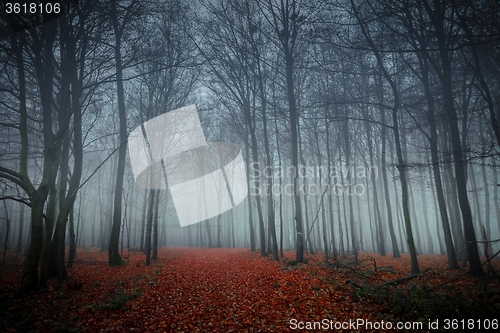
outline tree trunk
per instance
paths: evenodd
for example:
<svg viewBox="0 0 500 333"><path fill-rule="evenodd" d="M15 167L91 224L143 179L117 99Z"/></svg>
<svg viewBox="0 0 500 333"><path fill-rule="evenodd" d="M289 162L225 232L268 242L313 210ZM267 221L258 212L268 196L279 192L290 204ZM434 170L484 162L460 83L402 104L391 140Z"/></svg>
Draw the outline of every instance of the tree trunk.
<svg viewBox="0 0 500 333"><path fill-rule="evenodd" d="M298 132L299 114L297 109L293 74L294 68L294 60L289 47L288 46L288 40L287 38L285 49L286 81L287 93L290 117L291 135L292 165L294 169L293 178L294 199L295 209L296 239L296 259L299 263L304 261L304 240L302 218L302 209L299 190L300 183L298 166L299 168L298 159Z"/></svg>
<svg viewBox="0 0 500 333"><path fill-rule="evenodd" d="M211 232L209 220L206 220L205 223L207 233L208 241L208 245L206 245L210 248L212 248L214 247L213 245Z"/></svg>
<svg viewBox="0 0 500 333"><path fill-rule="evenodd" d="M74 224L74 209L71 209L69 217L69 235L70 239L69 254L67 265L68 268L72 268L73 263L76 256L76 238Z"/></svg>
<svg viewBox="0 0 500 333"><path fill-rule="evenodd" d="M434 247L429 225L430 225L430 220L427 207L427 201L425 192L426 186L425 170L421 170L420 175L421 175L420 184L421 199L423 208L423 218L424 222L427 241L426 252L433 254L434 252ZM422 161L422 156L419 152L419 160Z"/></svg>
<svg viewBox="0 0 500 333"><path fill-rule="evenodd" d="M329 193L330 187L326 188L326 192L323 194L324 191L323 186L323 179L322 160L322 156L321 152L319 139L318 135L318 131L314 131L315 140L316 144L317 152L318 166L319 172L318 170L319 185L321 196L320 201L318 205L318 209L321 209L321 219L322 223L321 228L323 237L322 242L323 240L324 262L328 264L329 258L328 238L327 233L327 226L325 209L324 200L323 201L324 195L332 196L330 192ZM327 178L329 175L330 170L327 170ZM316 177L316 170L315 172L315 179Z"/></svg>
<svg viewBox="0 0 500 333"><path fill-rule="evenodd" d="M345 161L345 165L347 170L346 175L347 180L345 184L348 188L348 193L343 192L343 194L348 196L348 203L350 227L350 235L352 250L354 257L354 259L357 263L358 257L358 249L356 228L355 224L354 211L352 199L352 190L353 192L352 180L351 178L354 166L351 165L350 146L350 141L348 127L348 121L347 119L344 128L343 132L344 137Z"/></svg>
<svg viewBox="0 0 500 333"><path fill-rule="evenodd" d="M258 158L257 141L255 132L255 128L253 125L250 129L251 146L252 154L252 170L254 171L253 176L253 187L258 190L258 194L254 196L257 204L257 211L259 223L260 249L262 257L267 255L266 248L266 243L264 222L262 210L261 198L260 175L260 166ZM250 110L247 110L248 115L250 115Z"/></svg>
<svg viewBox="0 0 500 333"><path fill-rule="evenodd" d="M381 160L382 178L384 189L385 201L387 213L388 224L390 233L393 255L394 258L398 258L401 257L397 240L394 228L393 217L390 195L388 184L387 175L388 170L386 164L386 135L385 114L384 110L381 110L381 121L382 125L381 134L381 144L382 148L381 155ZM381 83L379 83L381 89Z"/></svg>
<svg viewBox="0 0 500 333"><path fill-rule="evenodd" d="M31 196L31 208L32 212L31 223L31 235L30 244L26 256L26 260L21 279L21 292L27 292L36 289L38 285L38 265L43 245L43 209L46 196L37 193Z"/></svg>
<svg viewBox="0 0 500 333"><path fill-rule="evenodd" d="M397 164L401 182L402 190L403 215L404 217L407 237L407 241L409 249L412 269L412 274L419 274L420 272L417 259L417 255L415 247L411 222L408 198L409 198L408 189L408 185L406 177L406 167L403 158L398 119L398 114L400 103L399 91L394 81L386 68L378 50L373 41L367 32L364 24L360 17L353 0L351 0L351 5L354 10L356 18L361 27L362 32L377 60L377 63L384 77L388 82L392 90L394 98L394 103L392 107L392 111L393 129L398 163Z"/></svg>
<svg viewBox="0 0 500 333"><path fill-rule="evenodd" d="M221 235L221 230L222 232L221 225L221 220L222 214L219 214L217 217L217 232L216 247L221 248L222 248Z"/></svg>
<svg viewBox="0 0 500 333"><path fill-rule="evenodd" d="M432 164L430 160L429 154L427 154L427 158L428 170L430 182L430 188L432 195L432 201L435 214L435 223L436 234L438 241L440 255L445 255L446 253L445 246L445 242L442 237L440 225L440 214L438 202L436 193L435 188L432 168Z"/></svg>
<svg viewBox="0 0 500 333"><path fill-rule="evenodd" d="M273 257L275 260L279 260L278 248L276 232L275 221L275 214L272 189L273 191L273 169L270 150L269 146L269 142L267 124L267 106L266 99L264 95L264 89L262 81L262 77L259 81L262 96L262 108L261 106L263 123L264 140L264 144L266 159L266 166L270 171L270 175L264 175L266 178L266 183L267 189L266 193L267 203L268 223L269 231L271 235L272 241L272 247Z"/></svg>
<svg viewBox="0 0 500 333"><path fill-rule="evenodd" d="M145 241L145 246L146 262L146 266L150 265L151 259L151 241L152 227L154 216L154 207L156 191L158 190L149 190L150 193L147 214L146 232Z"/></svg>
<svg viewBox="0 0 500 333"><path fill-rule="evenodd" d="M373 145L371 135L371 129L368 122L368 115L364 107L363 112L365 120L365 127L367 134L367 139L369 155L370 163L369 167L370 173L369 178L370 176L372 184L373 192L373 203L375 211L375 220L377 221L376 225L378 229L378 244L377 248L381 256L386 256L385 241L384 232L382 223L382 219L380 211L378 195L376 178L377 176L374 171Z"/></svg>
<svg viewBox="0 0 500 333"><path fill-rule="evenodd" d="M439 51L439 55L441 67L440 69L434 61L435 69L439 77L443 91L444 103L444 109L446 113L449 127L452 150L453 161L455 169L455 178L457 189L460 208L462 216L464 231L470 264L471 269L470 271L473 276L483 276L484 272L481 265L474 228L471 210L467 193L467 186L466 182L467 176L465 161L462 144L460 138L460 133L457 113L454 104L452 85L451 61L447 44L444 23L448 21L443 12L445 4L438 0L434 0L432 9L427 1L422 2L427 11L432 18L431 22L435 29Z"/></svg>
<svg viewBox="0 0 500 333"><path fill-rule="evenodd" d="M280 190L279 195L279 205L280 227L280 255L283 259L284 256L283 249L283 228L284 230L283 221L283 179L284 175L280 172L279 179L279 186ZM278 157L278 167L282 170L282 165L281 152L279 143L279 139L277 121L276 110L274 110L274 121L276 137L276 149Z"/></svg>
<svg viewBox="0 0 500 333"><path fill-rule="evenodd" d="M69 167L69 133L64 134L64 140L61 155L59 187L58 195L59 197L58 204L59 202L59 213L56 221L54 237L52 240L52 246L56 260L56 269L58 280L63 282L68 276L65 264L65 252L66 228L69 212L66 197Z"/></svg>
<svg viewBox="0 0 500 333"><path fill-rule="evenodd" d="M16 256L20 253L22 252L23 244L24 223L24 214L25 208L23 203L21 203L20 206L19 225L19 230L16 248L15 253L16 251Z"/></svg>
<svg viewBox="0 0 500 333"><path fill-rule="evenodd" d="M27 154L28 150L27 129L27 117L25 105L25 100L21 99L21 116L20 131L22 141L20 173L25 184L25 189L31 201L32 208L30 245L26 256L26 260L21 279L21 292L27 292L36 288L38 284L38 267L43 245L43 210L51 185L55 183L59 158L60 142L56 142L52 129L53 79L54 66L52 62L53 56L53 46L57 30L56 22L52 21L42 25L43 42L41 40L39 50L43 49L43 54L37 54L35 59L36 67L36 74L40 88L40 94L42 102L42 130L44 147L43 152L43 172L39 187L35 190L29 181L27 171ZM24 87L24 70L18 67L20 86ZM22 65L22 54L19 54L18 65Z"/></svg>
<svg viewBox="0 0 500 333"><path fill-rule="evenodd" d="M150 191L146 190L144 192L144 196L142 214L141 223L140 242L140 252L144 252L144 244L146 225L146 217L148 198L148 193L150 193Z"/></svg>
<svg viewBox="0 0 500 333"><path fill-rule="evenodd" d="M156 261L158 254L158 237L159 217L159 204L160 194L161 194L159 190L157 190L155 202L154 207L154 217L153 234L152 259Z"/></svg>
<svg viewBox="0 0 500 333"><path fill-rule="evenodd" d="M484 225L486 229L487 235L491 235L490 212L491 208L490 199L489 183L487 179L486 166L486 160L487 159L483 158L480 168L481 168L482 180L484 188L485 208L485 214ZM489 258L492 258L493 254L492 250L492 246L488 246L488 254ZM484 133L485 132L481 131L481 142L485 143ZM486 154L486 147L484 147L483 150L484 151L483 156L487 155ZM482 123L480 120L480 128Z"/></svg>
<svg viewBox="0 0 500 333"><path fill-rule="evenodd" d="M332 161L330 141L330 135L329 122L327 118L327 110L325 107L324 113L325 123L326 141L327 163L327 172L329 192L328 195L328 202L329 220L331 235L331 243L334 262L338 257L338 252L336 247L335 238L334 223L333 200L333 196L335 195L335 191L332 187ZM338 222L341 226L340 214ZM335 176L334 181L338 180ZM340 213L340 206L339 208L339 215Z"/></svg>
<svg viewBox="0 0 500 333"><path fill-rule="evenodd" d="M123 28L119 26L116 0L111 0L111 17L115 38L114 55L116 74L116 79L119 121L119 149L118 162L114 194L113 217L108 252L108 262L111 267L123 263L119 253L119 244L120 230L122 211L122 203L123 183L125 166L127 130L125 104L125 100L123 82L123 69L121 51L121 43ZM126 22L121 23L126 25Z"/></svg>
<svg viewBox="0 0 500 333"><path fill-rule="evenodd" d="M440 214L444 235L448 261L448 267L451 269L459 269L451 232L445 200L439 162L438 151L438 136L435 117L435 104L431 92L428 76L427 60L423 59L421 68L422 76L422 82L424 86L424 90L427 101L427 118L429 122L430 133L429 142L432 168L436 190Z"/></svg>
<svg viewBox="0 0 500 333"><path fill-rule="evenodd" d="M299 142L298 146L300 158L303 167L305 171L304 176L299 174L299 178L304 180L302 186L305 190L304 199L304 205L305 227L305 235L304 249L306 253L310 253L312 256L315 252L310 235L309 221L310 221L308 200L309 194L307 190L308 188L308 172L309 174L308 165L303 158L302 147L302 138L301 138L299 125L297 123L298 131L298 142ZM300 186L300 180L299 183Z"/></svg>
<svg viewBox="0 0 500 333"><path fill-rule="evenodd" d="M245 149L246 149L245 153L246 161L247 168L246 169L247 182L248 192L247 198L248 214L249 229L250 237L250 249L253 253L256 249L255 240L255 232L253 223L253 219L252 198L253 196L251 191L252 187L250 179L250 158L249 145L247 144ZM248 130L248 124L246 127L247 134L246 137L248 138L249 135Z"/></svg>
<svg viewBox="0 0 500 333"><path fill-rule="evenodd" d="M57 195L56 184L52 184L49 194L48 203L46 210L44 240L40 262L40 286L43 288L47 287L48 278L55 277L57 276L56 261L56 250L57 242L52 242L52 237L57 238L57 236L54 231L55 222L55 215L57 200Z"/></svg>
<svg viewBox="0 0 500 333"><path fill-rule="evenodd" d="M497 227L500 234L500 218L498 218L500 215L500 207L499 200L496 198L499 198L499 192L498 187L500 186L497 171L498 173L495 157L491 157L491 161L493 172L493 177L494 195L495 201L494 199L495 212L497 219Z"/></svg>

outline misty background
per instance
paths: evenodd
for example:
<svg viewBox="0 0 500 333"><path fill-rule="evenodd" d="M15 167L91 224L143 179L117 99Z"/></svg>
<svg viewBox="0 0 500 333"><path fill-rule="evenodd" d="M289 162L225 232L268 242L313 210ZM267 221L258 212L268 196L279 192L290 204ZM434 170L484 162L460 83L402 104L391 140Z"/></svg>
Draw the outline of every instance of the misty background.
<svg viewBox="0 0 500 333"><path fill-rule="evenodd" d="M109 1L83 0L60 2L61 17L37 15L26 21L22 15L2 14L0 32L0 241L3 248L15 250L24 261L22 288L28 290L47 283L49 277L67 278L66 266L73 265L77 248L96 247L108 252L110 265L120 264L130 251L144 251L148 264L163 246L244 247L278 259L283 250L296 250L298 262L308 253L323 253L326 262L348 254L356 259L359 252L375 252L396 257L410 252L413 273L419 273L418 254L446 254L450 269L467 264L474 276L484 274L481 263L499 250L500 216L498 169L500 97L500 9L497 1L399 1L289 0ZM135 185L127 149L128 134L144 122L172 110L195 103L207 142L230 142L240 145L246 167L249 195L240 205L216 217L181 229L169 190L144 190Z"/></svg>

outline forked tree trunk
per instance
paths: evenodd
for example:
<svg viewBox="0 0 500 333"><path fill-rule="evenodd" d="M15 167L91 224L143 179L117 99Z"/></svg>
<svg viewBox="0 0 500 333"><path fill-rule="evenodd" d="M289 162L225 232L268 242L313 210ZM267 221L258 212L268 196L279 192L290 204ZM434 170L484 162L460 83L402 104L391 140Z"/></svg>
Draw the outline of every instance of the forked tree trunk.
<svg viewBox="0 0 500 333"><path fill-rule="evenodd" d="M26 292L37 288L38 282L38 268L43 245L43 210L51 184L55 183L59 158L60 142L56 142L52 130L53 77L54 67L52 62L53 56L53 46L57 30L56 22L52 21L42 25L43 40L39 43L35 60L36 74L40 88L42 104L42 130L44 147L43 152L43 167L42 178L39 186L36 190L29 180L27 170L27 159L28 149L26 97L21 95L20 121L19 127L22 143L21 152L20 173L24 176L22 180L25 189L30 199L32 208L30 245L26 256L26 260L21 279L21 292ZM21 48L16 48L17 56L20 87L25 88L25 80Z"/></svg>

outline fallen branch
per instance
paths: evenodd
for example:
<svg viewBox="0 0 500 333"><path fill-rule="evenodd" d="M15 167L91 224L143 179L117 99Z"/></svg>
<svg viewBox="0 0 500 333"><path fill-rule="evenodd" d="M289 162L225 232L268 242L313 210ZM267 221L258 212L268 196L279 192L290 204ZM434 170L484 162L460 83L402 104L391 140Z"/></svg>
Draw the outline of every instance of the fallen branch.
<svg viewBox="0 0 500 333"><path fill-rule="evenodd" d="M383 283L382 286L393 285L401 283L407 281L411 280L418 277L419 275L420 274L416 274L409 276L401 278L400 278Z"/></svg>
<svg viewBox="0 0 500 333"><path fill-rule="evenodd" d="M350 283L356 287L361 289L365 288L356 282L352 280L346 280L345 283Z"/></svg>
<svg viewBox="0 0 500 333"><path fill-rule="evenodd" d="M421 274L416 274L409 276L389 281L381 285L384 286L398 284L403 282L411 280L420 276L430 270L430 268L427 268L420 273Z"/></svg>
<svg viewBox="0 0 500 333"><path fill-rule="evenodd" d="M471 268L464 273L455 278L448 281L442 284L435 287L437 289L438 289L446 285L463 277L469 274L472 270L476 268L477 267L472 267L474 268ZM500 254L500 250L499 250L490 258L480 265L478 266L481 267L488 263L495 257L499 254Z"/></svg>

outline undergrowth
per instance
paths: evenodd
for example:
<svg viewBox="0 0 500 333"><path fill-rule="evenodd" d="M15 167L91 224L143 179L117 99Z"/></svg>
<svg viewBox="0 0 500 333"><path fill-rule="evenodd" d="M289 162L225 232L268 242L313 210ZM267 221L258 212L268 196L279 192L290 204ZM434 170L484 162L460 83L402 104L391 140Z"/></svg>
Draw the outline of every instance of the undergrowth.
<svg viewBox="0 0 500 333"><path fill-rule="evenodd" d="M444 331L444 319L461 321L471 319L476 320L493 319L497 318L500 311L500 294L484 281L480 290L463 290L456 287L444 286L437 288L418 283L412 282L395 286L387 285L371 285L364 283L351 289L351 296L354 302L370 301L381 306L387 312L399 318L403 321L419 321L425 324L439 318L439 331Z"/></svg>
<svg viewBox="0 0 500 333"><path fill-rule="evenodd" d="M106 301L102 302L95 302L86 306L86 310L93 312L107 309L112 310L116 310L121 309L128 300L139 298L142 294L140 288L135 288L132 292L128 293L123 289L118 289L111 295L109 297Z"/></svg>

